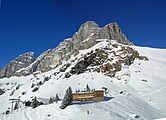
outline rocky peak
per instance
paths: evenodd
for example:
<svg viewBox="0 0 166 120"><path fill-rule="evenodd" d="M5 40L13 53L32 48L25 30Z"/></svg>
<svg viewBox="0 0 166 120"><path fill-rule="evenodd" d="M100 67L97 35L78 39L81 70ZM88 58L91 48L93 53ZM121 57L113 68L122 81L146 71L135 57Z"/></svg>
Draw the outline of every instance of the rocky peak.
<svg viewBox="0 0 166 120"><path fill-rule="evenodd" d="M13 60L9 63L3 68L2 69L0 72L0 78L7 77L12 77L10 76L14 75L14 73L18 70L19 70L28 66L35 61L35 59L34 52L27 52L27 53L20 55Z"/></svg>
<svg viewBox="0 0 166 120"><path fill-rule="evenodd" d="M99 28L98 24L97 24L93 21L89 21L85 22L84 24L82 24L80 28L87 28L92 29Z"/></svg>
<svg viewBox="0 0 166 120"><path fill-rule="evenodd" d="M81 42L88 38L88 37L92 36L92 34L96 33L99 28L99 27L95 22L91 21L87 21L86 23L82 24L78 31L78 32L75 33L72 38L74 42L74 44L77 46L75 47L79 49L82 48L78 45L76 45L81 43L79 42Z"/></svg>
<svg viewBox="0 0 166 120"><path fill-rule="evenodd" d="M105 39L114 40L120 43L127 45L133 45L122 32L121 29L117 23L111 23L107 25L102 28L99 28L99 27L96 23L92 21L89 21L85 23L81 25L81 26L78 31L78 32L75 33L72 38L75 50L76 49L87 49L93 46L99 42L95 41L98 39Z"/></svg>
<svg viewBox="0 0 166 120"><path fill-rule="evenodd" d="M29 63L28 62L34 61L35 58L34 53L35 52L29 52L22 54L17 57L16 57L14 61L23 62L24 63L25 62Z"/></svg>
<svg viewBox="0 0 166 120"><path fill-rule="evenodd" d="M81 35L84 37L88 35L85 34L89 31L89 32L93 32L97 29L99 29L99 26L93 21L87 21L87 22L81 25L78 31L78 33L85 33Z"/></svg>
<svg viewBox="0 0 166 120"><path fill-rule="evenodd" d="M108 33L109 37L109 39L111 39L115 40L120 43L127 45L132 45L134 44L130 42L127 38L122 32L121 29L117 23L111 23L109 24L104 27L103 26L103 30L104 30Z"/></svg>

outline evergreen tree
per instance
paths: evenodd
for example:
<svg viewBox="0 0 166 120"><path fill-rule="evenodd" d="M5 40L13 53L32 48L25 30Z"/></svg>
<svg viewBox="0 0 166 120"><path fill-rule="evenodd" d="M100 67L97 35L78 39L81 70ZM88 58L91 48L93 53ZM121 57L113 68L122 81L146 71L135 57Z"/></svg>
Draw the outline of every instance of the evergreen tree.
<svg viewBox="0 0 166 120"><path fill-rule="evenodd" d="M54 102L52 97L50 97L49 102L49 104L52 104Z"/></svg>
<svg viewBox="0 0 166 120"><path fill-rule="evenodd" d="M90 91L90 89L87 83L86 90L86 91Z"/></svg>
<svg viewBox="0 0 166 120"><path fill-rule="evenodd" d="M79 88L77 92L80 92Z"/></svg>
<svg viewBox="0 0 166 120"><path fill-rule="evenodd" d="M63 99L62 103L60 107L61 109L65 109L72 101L72 90L70 86L66 91L66 93Z"/></svg>
<svg viewBox="0 0 166 120"><path fill-rule="evenodd" d="M59 97L57 93L55 98L56 99L54 99L56 103L59 101Z"/></svg>

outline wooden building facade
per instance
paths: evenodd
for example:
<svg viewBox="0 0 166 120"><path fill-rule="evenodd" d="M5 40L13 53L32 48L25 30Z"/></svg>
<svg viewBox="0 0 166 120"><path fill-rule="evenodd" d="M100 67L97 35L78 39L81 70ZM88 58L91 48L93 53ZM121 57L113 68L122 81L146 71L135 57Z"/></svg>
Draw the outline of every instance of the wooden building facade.
<svg viewBox="0 0 166 120"><path fill-rule="evenodd" d="M72 99L74 100L72 101L93 101L97 102L104 101L104 90L96 90L94 91L89 91L81 92L73 93Z"/></svg>

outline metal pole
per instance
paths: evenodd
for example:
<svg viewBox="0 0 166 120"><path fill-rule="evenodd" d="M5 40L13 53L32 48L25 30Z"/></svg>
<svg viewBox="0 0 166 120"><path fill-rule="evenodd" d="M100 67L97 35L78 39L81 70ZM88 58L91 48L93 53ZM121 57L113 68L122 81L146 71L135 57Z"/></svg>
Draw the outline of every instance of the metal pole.
<svg viewBox="0 0 166 120"><path fill-rule="evenodd" d="M12 102L11 112L13 112L13 99Z"/></svg>

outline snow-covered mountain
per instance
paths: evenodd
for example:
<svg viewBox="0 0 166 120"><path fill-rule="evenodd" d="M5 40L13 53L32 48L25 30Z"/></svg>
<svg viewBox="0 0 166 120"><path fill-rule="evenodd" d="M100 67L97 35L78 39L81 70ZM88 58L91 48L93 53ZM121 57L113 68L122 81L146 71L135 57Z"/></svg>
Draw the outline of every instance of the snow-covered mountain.
<svg viewBox="0 0 166 120"><path fill-rule="evenodd" d="M57 48L49 50L43 53L31 63L27 66L21 68L13 73L12 77L7 76L1 79L0 80L0 119L5 120L51 120L83 120L87 119L92 120L130 120L134 119L145 120L151 120L166 117L166 105L165 100L166 86L165 88L166 80L166 49L158 49L134 46L131 42L130 43L121 31L120 27L115 23L107 25L100 29L97 24L93 22L87 22L82 25L77 33L73 37L66 40L60 44ZM59 103L48 104L48 100L49 98L58 94L62 100L66 90L70 86L74 92L79 89L84 89L88 83L90 89L97 89L108 88L105 92L105 100L101 102L86 103L74 103L63 110L59 108L62 101L57 102ZM22 101L26 101L30 100L36 96L39 101L43 101L47 104L38 107L34 109L30 107L25 107L22 105L21 109L14 111L7 115L3 113L11 107L11 103L10 99L18 98ZM87 110L89 110L89 114L87 114Z"/></svg>
<svg viewBox="0 0 166 120"><path fill-rule="evenodd" d="M120 43L122 43L127 45L131 45L133 44L129 41L128 41L126 37L122 32L120 28L117 24L118 23L111 23L102 28L99 27L95 22L91 21L87 21L86 23L82 24L78 31L73 36L73 37L66 39L55 48L54 49L50 49L42 53L32 64L27 66L23 68L22 67L12 66L13 67L17 69L12 72L9 72L12 70L8 69L8 65L5 66L0 72L0 77L9 77L12 75L20 76L24 75L24 76L32 74L33 72L40 71L44 72L48 71L57 66L61 64L65 61L68 61L69 57L70 59L72 55L74 55L78 54L79 50L82 50L87 49L93 46L99 42L98 39L105 39L112 40L112 39ZM7 74L10 73L10 75Z"/></svg>

